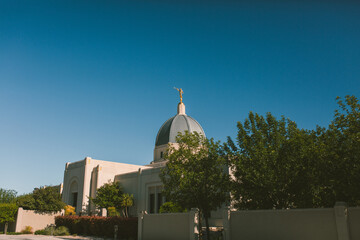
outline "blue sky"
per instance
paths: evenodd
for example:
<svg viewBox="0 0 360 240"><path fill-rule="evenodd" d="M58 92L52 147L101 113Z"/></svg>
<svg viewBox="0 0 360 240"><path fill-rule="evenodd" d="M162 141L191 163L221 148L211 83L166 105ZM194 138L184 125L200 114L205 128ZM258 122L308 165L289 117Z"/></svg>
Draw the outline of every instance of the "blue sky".
<svg viewBox="0 0 360 240"><path fill-rule="evenodd" d="M360 3L353 1L153 1L26 1L2 0L0 7L0 188L16 189L20 193L30 192L35 187L58 184L62 182L65 163L80 160L87 156L98 159L136 164L148 164L152 160L156 134L163 122L175 114L179 98L174 86L183 88L187 114L195 118L203 127L208 137L223 141L228 136L236 136L236 122L244 120L250 110L262 114L270 112L279 118L282 114L295 121L302 128L312 129L317 125L325 126L331 121L336 107L335 97L349 94L360 97Z"/></svg>

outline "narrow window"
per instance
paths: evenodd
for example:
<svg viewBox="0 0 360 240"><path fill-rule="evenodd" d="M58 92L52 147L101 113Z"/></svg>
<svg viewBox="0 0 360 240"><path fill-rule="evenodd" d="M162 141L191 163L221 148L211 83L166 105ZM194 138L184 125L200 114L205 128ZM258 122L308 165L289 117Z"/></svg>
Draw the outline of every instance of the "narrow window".
<svg viewBox="0 0 360 240"><path fill-rule="evenodd" d="M160 158L163 158L163 152L161 150L160 154Z"/></svg>
<svg viewBox="0 0 360 240"><path fill-rule="evenodd" d="M162 193L157 193L157 213L160 213L160 208L163 203L162 200Z"/></svg>
<svg viewBox="0 0 360 240"><path fill-rule="evenodd" d="M72 206L75 207L75 212L77 207L77 203L78 193L77 192L73 193L72 194Z"/></svg>
<svg viewBox="0 0 360 240"><path fill-rule="evenodd" d="M149 198L150 202L150 214L153 213L155 213L155 194L150 194L150 200Z"/></svg>

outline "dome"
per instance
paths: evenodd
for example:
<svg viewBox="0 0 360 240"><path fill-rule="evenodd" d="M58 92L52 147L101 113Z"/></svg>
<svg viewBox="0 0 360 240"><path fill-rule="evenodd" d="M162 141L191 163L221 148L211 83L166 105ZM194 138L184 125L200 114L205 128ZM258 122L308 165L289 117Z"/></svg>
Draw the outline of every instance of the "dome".
<svg viewBox="0 0 360 240"><path fill-rule="evenodd" d="M176 142L176 136L177 136L179 132L184 133L186 131L190 132L190 133L195 131L205 136L205 134L201 126L196 120L189 116L185 114L185 106L183 103L179 103L178 108L178 114L173 117L172 117L165 122L161 127L157 134L155 146L158 146L163 145L169 143L169 142L174 143Z"/></svg>

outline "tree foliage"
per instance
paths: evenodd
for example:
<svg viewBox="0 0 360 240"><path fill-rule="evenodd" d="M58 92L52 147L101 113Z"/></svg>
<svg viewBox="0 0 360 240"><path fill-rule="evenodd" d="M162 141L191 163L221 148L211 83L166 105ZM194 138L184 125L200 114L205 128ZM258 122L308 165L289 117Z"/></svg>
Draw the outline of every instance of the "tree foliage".
<svg viewBox="0 0 360 240"><path fill-rule="evenodd" d="M133 206L134 198L133 194L123 193L121 197L122 198L121 202L121 206L123 209L123 213L124 217L129 217L129 215L128 211L129 207Z"/></svg>
<svg viewBox="0 0 360 240"><path fill-rule="evenodd" d="M17 211L18 208L16 204L14 203L0 203L0 223L5 223L5 227L4 231L6 235L8 224L8 223L16 221L15 220L15 215Z"/></svg>
<svg viewBox="0 0 360 240"><path fill-rule="evenodd" d="M24 209L29 210L34 210L40 213L49 213L61 211L66 205L64 202L62 202L60 194L56 187L49 187L35 188L33 192L29 194L22 195L17 198L17 202L18 206Z"/></svg>
<svg viewBox="0 0 360 240"><path fill-rule="evenodd" d="M66 205L64 208L65 212L65 216L74 215L76 215L75 207L74 207L70 205Z"/></svg>
<svg viewBox="0 0 360 240"><path fill-rule="evenodd" d="M208 221L211 211L218 209L228 198L228 183L229 177L225 160L217 153L220 149L220 145L212 139L207 139L202 135L196 132L192 133L186 132L183 134L179 133L176 139L177 143L176 147L170 144L164 158L168 160L166 165L162 170L160 177L164 184L164 188L163 192L168 200L178 204L183 208L191 209L192 208L198 208L200 213L204 216L208 232Z"/></svg>
<svg viewBox="0 0 360 240"><path fill-rule="evenodd" d="M21 207L26 210L34 210L36 209L35 200L33 196L33 193L28 193L30 194L26 194L18 196L16 200L18 206Z"/></svg>
<svg viewBox="0 0 360 240"><path fill-rule="evenodd" d="M14 190L9 190L1 188L0 189L0 203L13 203L16 199L17 192Z"/></svg>
<svg viewBox="0 0 360 240"><path fill-rule="evenodd" d="M114 207L118 210L122 209L121 208L123 191L121 187L118 183L114 182L110 182L105 184L99 188L97 190L96 198L91 198L91 200L95 205L98 208L104 208L108 209L110 207Z"/></svg>
<svg viewBox="0 0 360 240"><path fill-rule="evenodd" d="M161 205L160 209L160 213L176 213L185 212L187 211L178 204L173 202L166 202L162 205Z"/></svg>
<svg viewBox="0 0 360 240"><path fill-rule="evenodd" d="M360 103L356 97L347 95L345 99L337 98L338 108L335 112L334 119L327 130L325 130L321 136L325 147L323 158L322 160L325 173L324 176L324 187L327 191L324 194L324 198L328 200L329 204L335 201L344 201L353 206L360 206L360 146Z"/></svg>
<svg viewBox="0 0 360 240"><path fill-rule="evenodd" d="M339 109L335 111L334 119L327 129L318 126L315 130L298 129L296 123L284 117L278 120L268 112L265 117L250 112L248 117L243 123L238 122L238 131L236 143L230 137L224 145L225 154L231 164L234 177L232 183L232 195L236 207L242 209L302 208L307 207L333 207L336 201L345 201L352 205L360 205L360 174L360 106L357 99L353 96L346 96L344 101L338 98Z"/></svg>
<svg viewBox="0 0 360 240"><path fill-rule="evenodd" d="M313 135L308 131L299 129L295 123L284 117L278 120L268 112L265 117L250 112L248 118L242 123L238 121L237 147L230 137L227 144L223 144L231 162L234 176L232 187L232 192L234 199L235 207L242 209L262 209L283 208L308 207L312 205L313 177L313 173L308 169L314 169L313 163L308 153L311 148Z"/></svg>

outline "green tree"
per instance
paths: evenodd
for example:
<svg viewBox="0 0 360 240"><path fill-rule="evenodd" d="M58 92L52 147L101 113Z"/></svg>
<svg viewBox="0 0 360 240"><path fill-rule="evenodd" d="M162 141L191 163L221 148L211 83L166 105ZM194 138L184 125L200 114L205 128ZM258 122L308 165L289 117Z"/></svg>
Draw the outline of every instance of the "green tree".
<svg viewBox="0 0 360 240"><path fill-rule="evenodd" d="M96 208L101 209L99 208L104 208L108 209L110 207L114 207L118 210L122 209L121 208L123 191L121 187L118 183L114 182L110 182L105 184L99 188L97 190L96 198L90 198L93 203L95 204Z"/></svg>
<svg viewBox="0 0 360 240"><path fill-rule="evenodd" d="M0 203L13 203L16 199L17 192L14 190L9 190L1 188L0 189Z"/></svg>
<svg viewBox="0 0 360 240"><path fill-rule="evenodd" d="M28 193L30 194L26 194L18 196L16 200L18 206L21 207L26 210L34 210L36 209L35 200L33 196L33 193Z"/></svg>
<svg viewBox="0 0 360 240"><path fill-rule="evenodd" d="M123 207L123 213L124 217L129 217L128 212L128 208L132 206L133 206L134 199L133 194L124 193L123 195L122 193L121 199L122 197L121 202L121 207Z"/></svg>
<svg viewBox="0 0 360 240"><path fill-rule="evenodd" d="M271 113L267 113L265 117L250 112L248 117L243 123L238 122L237 146L229 136L227 143L224 146L225 152L232 166L232 172L234 177L232 183L232 194L235 207L242 209L275 209L305 207L312 207L316 201L318 181L316 178L317 162L313 159L317 159L316 145L317 133L314 131L307 131L298 128L295 122L289 120L283 117L278 121Z"/></svg>
<svg viewBox="0 0 360 240"><path fill-rule="evenodd" d="M58 188L49 186L51 187L36 188L33 192L33 196L35 200L35 210L42 213L53 212L57 212L62 210L66 205L61 199L61 196L59 191Z"/></svg>
<svg viewBox="0 0 360 240"><path fill-rule="evenodd" d="M359 206L360 204L360 147L360 105L358 99L354 96L347 95L345 99L337 98L338 108L335 112L334 119L329 126L329 127L321 136L324 145L326 150L322 158L324 173L324 183L322 187L323 191L322 192L323 198L328 200L327 204L330 205L337 201L345 201L351 206Z"/></svg>
<svg viewBox="0 0 360 240"><path fill-rule="evenodd" d="M191 209L192 208L198 208L200 215L204 217L206 225L207 236L209 236L209 225L208 220L212 211L217 209L228 200L228 187L229 177L225 160L217 153L220 149L220 144L212 139L207 139L202 135L196 132L192 133L186 132L183 134L179 133L176 139L177 143L176 147L170 144L164 158L168 160L166 166L162 170L160 177L164 184L164 188L163 192L168 200L180 205L183 208ZM201 222L198 227L201 229Z"/></svg>
<svg viewBox="0 0 360 240"><path fill-rule="evenodd" d="M179 205L179 204L171 202L165 202L165 203L161 205L160 209L160 213L176 213L185 212L186 210Z"/></svg>
<svg viewBox="0 0 360 240"><path fill-rule="evenodd" d="M17 202L18 206L23 208L27 210L34 210L40 213L51 213L60 211L67 205L61 200L61 196L57 187L47 186L49 187L35 188L32 193L23 195L17 198Z"/></svg>
<svg viewBox="0 0 360 240"><path fill-rule="evenodd" d="M7 234L8 223L16 221L15 220L15 215L17 211L18 206L14 203L0 203L0 223L4 223L5 224L4 233Z"/></svg>

